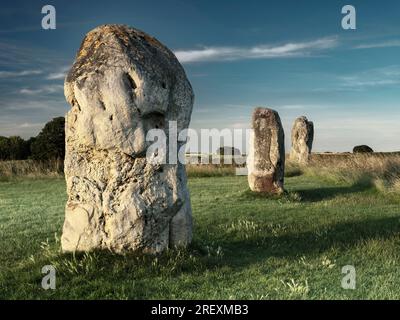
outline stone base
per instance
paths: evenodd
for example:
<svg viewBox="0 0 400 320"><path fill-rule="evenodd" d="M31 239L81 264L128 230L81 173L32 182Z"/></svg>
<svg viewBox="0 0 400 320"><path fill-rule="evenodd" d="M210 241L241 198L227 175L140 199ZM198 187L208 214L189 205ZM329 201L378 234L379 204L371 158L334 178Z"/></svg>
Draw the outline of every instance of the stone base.
<svg viewBox="0 0 400 320"><path fill-rule="evenodd" d="M281 195L284 191L283 186L278 185L274 180L273 176L269 175L258 176L254 174L250 174L248 177L248 181L250 189L255 192L274 194Z"/></svg>

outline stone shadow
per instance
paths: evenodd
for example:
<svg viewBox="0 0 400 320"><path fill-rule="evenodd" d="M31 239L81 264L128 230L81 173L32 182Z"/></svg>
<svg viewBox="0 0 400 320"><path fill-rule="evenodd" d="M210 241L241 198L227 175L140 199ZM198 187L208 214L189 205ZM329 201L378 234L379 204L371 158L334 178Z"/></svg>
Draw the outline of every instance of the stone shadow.
<svg viewBox="0 0 400 320"><path fill-rule="evenodd" d="M224 263L233 267L247 267L249 265L261 262L271 257L295 259L304 256L318 254L334 249L344 252L367 241L376 239L384 241L400 235L400 217L387 217L379 219L358 220L349 222L342 222L334 225L330 225L305 232L289 232L285 234L277 236L268 233L264 236L260 234L243 240L230 241L225 243L220 244L226 248L224 254ZM237 259L237 252L241 252L240 259Z"/></svg>
<svg viewBox="0 0 400 320"><path fill-rule="evenodd" d="M357 193L365 191L371 188L371 185L367 184L356 184L349 186L325 187L308 189L292 190L292 192L296 192L300 196L301 202L316 202L320 201L327 200L334 198L337 196Z"/></svg>

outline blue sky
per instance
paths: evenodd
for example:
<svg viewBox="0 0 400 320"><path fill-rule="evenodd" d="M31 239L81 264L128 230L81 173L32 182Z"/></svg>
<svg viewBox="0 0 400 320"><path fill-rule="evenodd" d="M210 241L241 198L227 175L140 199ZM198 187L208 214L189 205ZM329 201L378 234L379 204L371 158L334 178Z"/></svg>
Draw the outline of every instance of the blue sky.
<svg viewBox="0 0 400 320"><path fill-rule="evenodd" d="M135 1L20 1L2 1L0 16L0 135L20 135L26 138L37 134L46 121L54 117L64 115L69 107L63 97L63 79L85 34L98 25L108 23L121 23L136 27L154 36L174 51L184 66L195 92L196 98L191 127L195 129L206 128L249 128L252 109L256 106L272 107L280 113L289 146L290 128L296 116L305 115L315 123L315 151L350 151L355 144L367 144L379 151L400 150L400 1L389 0L382 2L373 0L321 1L308 0L252 1L195 1L191 0ZM57 11L57 30L41 30L41 7L46 4L53 4ZM341 8L348 3L354 5L357 13L357 30L343 30L341 26Z"/></svg>

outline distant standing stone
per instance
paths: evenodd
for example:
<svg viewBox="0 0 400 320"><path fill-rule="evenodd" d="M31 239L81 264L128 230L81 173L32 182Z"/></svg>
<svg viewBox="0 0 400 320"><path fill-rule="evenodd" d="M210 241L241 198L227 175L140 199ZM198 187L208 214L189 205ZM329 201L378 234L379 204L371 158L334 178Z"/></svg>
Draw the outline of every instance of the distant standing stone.
<svg viewBox="0 0 400 320"><path fill-rule="evenodd" d="M249 186L252 191L274 194L281 194L284 190L284 175L285 157L284 132L279 115L275 110L264 108L256 108L253 113L252 122L253 131L250 137L250 142L247 162L248 170L248 180Z"/></svg>
<svg viewBox="0 0 400 320"><path fill-rule="evenodd" d="M308 162L312 150L312 146L314 137L314 127L313 122L309 121L305 116L301 116L295 120L292 130L291 134L292 144L290 155L290 159L295 162L302 164L304 164Z"/></svg>
<svg viewBox="0 0 400 320"><path fill-rule="evenodd" d="M168 121L176 121L178 132L188 127L192 111L194 95L184 70L172 52L157 40L141 31L122 25L105 25L96 28L87 34L82 43L74 63L65 80L65 95L72 108L66 115L66 147L65 170L68 197L61 243L63 251L86 251L96 249L106 249L116 252L139 250L152 253L179 245L186 245L191 241L192 233L191 208L185 170L183 164L165 164L149 161L158 152L154 149L148 157L149 142L145 138L150 129L164 130L169 142ZM185 141L179 141L177 150Z"/></svg>

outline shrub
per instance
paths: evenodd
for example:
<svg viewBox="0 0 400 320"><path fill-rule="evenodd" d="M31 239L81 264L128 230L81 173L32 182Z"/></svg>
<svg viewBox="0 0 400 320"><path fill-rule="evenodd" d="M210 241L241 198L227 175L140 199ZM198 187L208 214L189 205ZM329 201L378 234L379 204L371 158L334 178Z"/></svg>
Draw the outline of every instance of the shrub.
<svg viewBox="0 0 400 320"><path fill-rule="evenodd" d="M0 160L9 160L10 158L10 151L9 140L7 137L1 136L0 137Z"/></svg>
<svg viewBox="0 0 400 320"><path fill-rule="evenodd" d="M20 160L27 159L30 153L29 147L28 146L27 141L18 136L11 136L10 138L9 136L10 155L10 159L13 160Z"/></svg>
<svg viewBox="0 0 400 320"><path fill-rule="evenodd" d="M217 155L224 156L224 155L229 156L240 156L241 154L240 150L236 148L232 147L221 147L216 150Z"/></svg>
<svg viewBox="0 0 400 320"><path fill-rule="evenodd" d="M25 140L18 136L12 136L8 138L6 137L0 137L0 160L20 160L27 159L30 154L29 142Z"/></svg>
<svg viewBox="0 0 400 320"><path fill-rule="evenodd" d="M366 145L362 145L358 146L355 146L353 149L353 153L372 153L374 152L373 149Z"/></svg>

